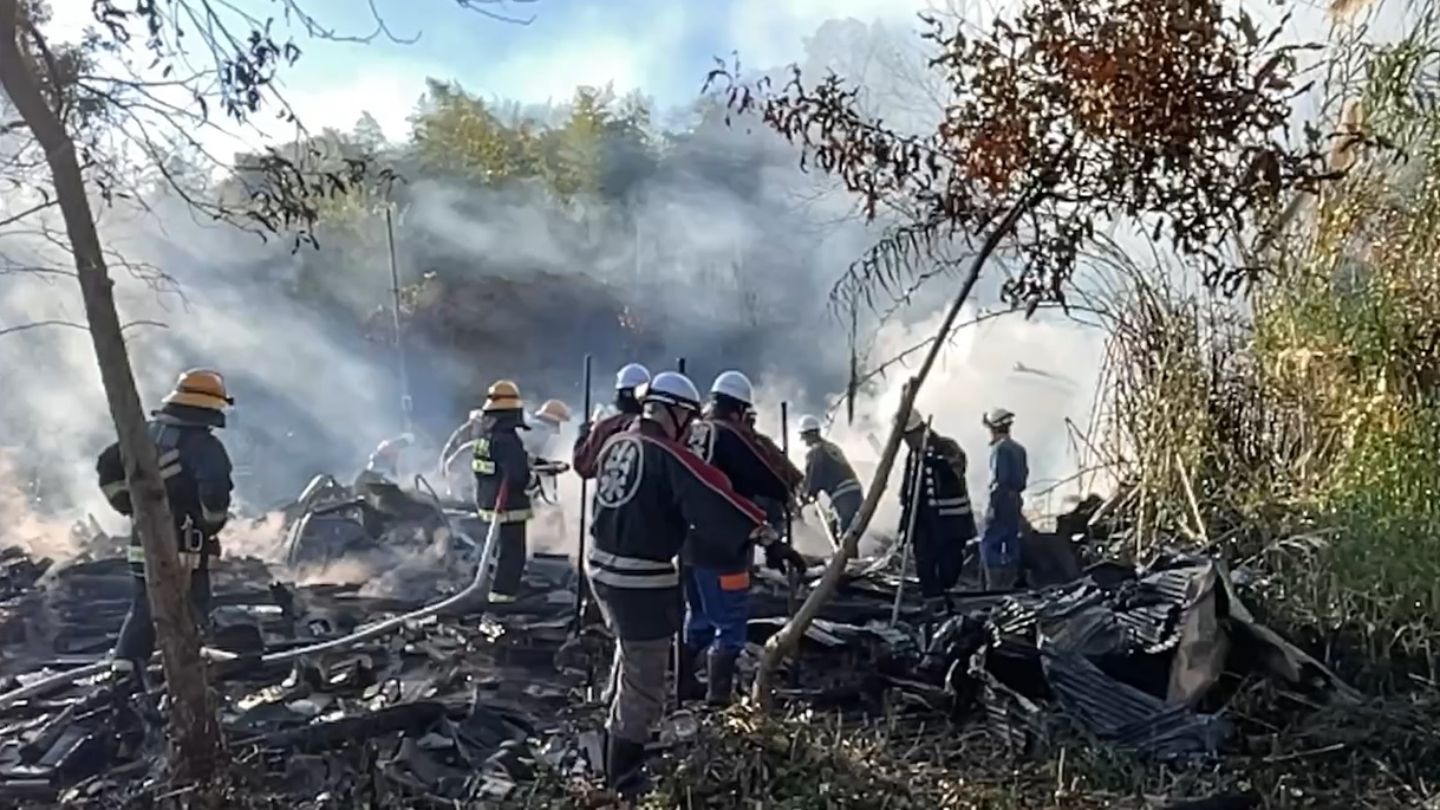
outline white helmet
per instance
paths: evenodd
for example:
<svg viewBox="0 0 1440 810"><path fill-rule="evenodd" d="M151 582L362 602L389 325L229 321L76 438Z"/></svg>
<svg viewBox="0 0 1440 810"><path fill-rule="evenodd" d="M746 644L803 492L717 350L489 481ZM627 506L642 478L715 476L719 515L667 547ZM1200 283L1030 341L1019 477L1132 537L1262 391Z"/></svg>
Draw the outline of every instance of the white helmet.
<svg viewBox="0 0 1440 810"><path fill-rule="evenodd" d="M656 402L683 407L693 410L698 410L700 396L698 391L691 380L683 374L667 371L656 375L649 383L641 395L642 401L646 403Z"/></svg>
<svg viewBox="0 0 1440 810"><path fill-rule="evenodd" d="M647 368L637 363L631 363L617 371L615 390L636 389L651 381L651 375Z"/></svg>
<svg viewBox="0 0 1440 810"><path fill-rule="evenodd" d="M753 404L753 387L748 377L739 371L731 370L723 372L715 378L710 390L711 394L723 394L747 405Z"/></svg>
<svg viewBox="0 0 1440 810"><path fill-rule="evenodd" d="M812 432L818 433L821 429L821 424L818 418L812 415L802 415L799 420L799 430L801 434Z"/></svg>
<svg viewBox="0 0 1440 810"><path fill-rule="evenodd" d="M1010 427L1014 420L1015 415L1006 409L996 407L982 417L982 421L985 426L996 429L1005 429Z"/></svg>

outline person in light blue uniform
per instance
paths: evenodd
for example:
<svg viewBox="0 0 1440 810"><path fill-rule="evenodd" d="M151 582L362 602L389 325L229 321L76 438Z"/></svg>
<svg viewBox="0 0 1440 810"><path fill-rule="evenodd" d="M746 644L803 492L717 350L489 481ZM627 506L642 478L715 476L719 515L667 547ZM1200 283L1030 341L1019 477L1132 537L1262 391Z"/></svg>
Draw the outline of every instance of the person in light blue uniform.
<svg viewBox="0 0 1440 810"><path fill-rule="evenodd" d="M1022 495L1027 485L1028 475L1027 451L1010 434L1015 415L1004 408L996 408L985 415L982 421L991 433L990 485L985 524L980 547L985 586L988 590L1007 590L1015 587L1019 569L1022 526Z"/></svg>

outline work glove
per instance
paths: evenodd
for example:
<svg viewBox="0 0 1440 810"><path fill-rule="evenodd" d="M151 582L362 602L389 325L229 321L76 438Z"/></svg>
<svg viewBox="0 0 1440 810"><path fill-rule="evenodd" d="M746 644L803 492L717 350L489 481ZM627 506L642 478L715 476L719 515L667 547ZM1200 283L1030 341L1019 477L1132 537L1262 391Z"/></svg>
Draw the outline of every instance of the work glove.
<svg viewBox="0 0 1440 810"><path fill-rule="evenodd" d="M768 548L773 545L777 545L780 537L774 528L767 523L761 523L750 533L750 539L763 547Z"/></svg>
<svg viewBox="0 0 1440 810"><path fill-rule="evenodd" d="M797 572L803 571L808 567L808 563L800 553L790 546L780 542L775 542L765 547L766 566L774 570L784 573L788 570Z"/></svg>

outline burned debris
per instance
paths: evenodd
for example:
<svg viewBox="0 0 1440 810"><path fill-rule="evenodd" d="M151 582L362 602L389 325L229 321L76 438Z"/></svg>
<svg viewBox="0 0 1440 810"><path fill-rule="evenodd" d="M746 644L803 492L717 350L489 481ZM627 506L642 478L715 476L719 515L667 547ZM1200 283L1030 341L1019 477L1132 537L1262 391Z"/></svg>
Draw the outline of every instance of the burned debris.
<svg viewBox="0 0 1440 810"><path fill-rule="evenodd" d="M579 573L568 556L534 554L517 600L427 616L360 643L270 664L265 657L342 638L386 616L405 614L464 589L476 558L464 508L405 489L350 487L318 480L289 511L280 562L224 557L214 567L212 684L221 700L221 725L250 795L326 797L313 806L345 806L357 800L419 807L595 792L603 781L602 693L613 642L601 625L575 623ZM1139 569L1090 557L1084 545L1056 535L1034 535L1041 556L1034 588L1001 593L976 591L974 553L945 613L930 613L913 582L899 594L899 621L891 621L904 573L895 549L853 563L837 595L807 632L780 693L791 709L864 735L884 721L987 741L993 751L1022 760L1085 739L1131 758L1185 768L1247 748L1225 710L1242 683L1261 679L1313 706L1357 707L1360 697L1323 665L1253 618L1225 565L1207 557L1169 555ZM104 806L116 796L154 794L161 770L163 690L149 679L142 695L127 694L103 672L0 708L0 800ZM47 565L15 550L3 552L9 593L4 603L6 646L6 693L51 673L89 665L111 649L128 603L128 569L119 557ZM664 755L657 788L668 790L726 744L715 735L776 733L775 722L671 706L650 752ZM741 680L751 678L760 646L784 624L793 601L789 579L768 570L755 578ZM288 559L307 572L356 558L392 562L405 557L416 576L349 584L293 584ZM819 568L799 578L807 589Z"/></svg>

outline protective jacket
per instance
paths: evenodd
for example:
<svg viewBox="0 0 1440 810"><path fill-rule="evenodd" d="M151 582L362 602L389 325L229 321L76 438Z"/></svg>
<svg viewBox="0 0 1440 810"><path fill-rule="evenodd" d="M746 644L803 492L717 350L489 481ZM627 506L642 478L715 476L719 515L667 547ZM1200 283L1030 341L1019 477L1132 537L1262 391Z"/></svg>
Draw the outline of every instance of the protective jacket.
<svg viewBox="0 0 1440 810"><path fill-rule="evenodd" d="M977 536L976 524L965 478L966 456L957 443L950 439L932 434L927 447L919 480L922 487L919 503L920 509L915 522L917 541L921 536L932 537L945 542L962 543ZM909 525L909 511L913 498L913 486L917 479L915 466L918 462L916 451L911 451L907 458L905 476L901 494L903 510L902 526Z"/></svg>
<svg viewBox="0 0 1440 810"><path fill-rule="evenodd" d="M852 494L863 498L863 491L854 470L838 446L827 440L820 440L807 450L803 492L807 499L814 499L822 490L834 501Z"/></svg>
<svg viewBox="0 0 1440 810"><path fill-rule="evenodd" d="M447 465L459 449L479 436L481 420L476 412L454 430L442 447L439 460L442 471L447 470Z"/></svg>
<svg viewBox="0 0 1440 810"><path fill-rule="evenodd" d="M680 626L679 574L672 560L683 546L713 550L716 556L733 560L748 544L748 537L764 516L754 504L736 492L719 470L696 457L685 446L668 438L657 423L640 419L625 430L613 435L600 451L598 482L594 499L593 544L585 565L596 594L606 607L618 635L627 640L648 640L668 637Z"/></svg>
<svg viewBox="0 0 1440 810"><path fill-rule="evenodd" d="M532 416L527 416L523 419L529 430L520 435L522 444L532 459L551 460L551 446L558 434L559 430L558 426L544 419Z"/></svg>
<svg viewBox="0 0 1440 810"><path fill-rule="evenodd" d="M531 476L529 458L517 431L525 429L522 410L490 412L482 418L474 446L472 467L476 480L476 505L481 519L488 522L497 521L503 524L526 522L532 515L531 501L527 490ZM506 509L498 514L495 509L502 481L508 482Z"/></svg>
<svg viewBox="0 0 1440 810"><path fill-rule="evenodd" d="M981 545L982 556L987 565L1010 565L1018 560L1018 543L1021 531L1022 495L1028 480L1028 465L1026 449L1007 435L992 444L990 460L991 481L984 534Z"/></svg>
<svg viewBox="0 0 1440 810"><path fill-rule="evenodd" d="M582 478L593 479L597 476L599 454L606 443L612 436L627 429L639 418L638 414L623 411L603 418L592 425L588 423L581 425L572 454L572 467Z"/></svg>
<svg viewBox="0 0 1440 810"><path fill-rule="evenodd" d="M724 474L735 491L751 502L769 501L778 507L789 502L792 489L804 477L790 465L793 474L773 462L773 457L752 431L742 425L720 418L698 420L690 426L686 441L691 451ZM747 541L737 546L687 543L683 556L687 563L721 571L748 570L753 558L751 546ZM775 515L766 515L772 522Z"/></svg>
<svg viewBox="0 0 1440 810"><path fill-rule="evenodd" d="M155 413L146 428L159 453L158 463L175 523L182 559L194 568L218 551L214 538L227 522L233 486L231 462L222 443L211 431L224 425L224 413L186 405L170 404ZM118 442L106 448L98 457L96 466L99 484L111 506L125 516L132 516L133 509L126 479L124 462ZM139 537L132 532L128 554L133 572L144 576L144 557Z"/></svg>

